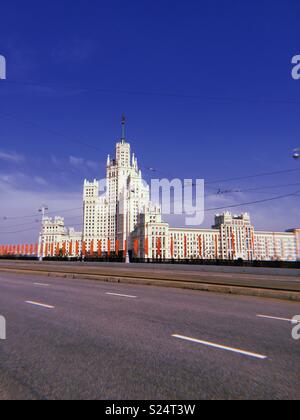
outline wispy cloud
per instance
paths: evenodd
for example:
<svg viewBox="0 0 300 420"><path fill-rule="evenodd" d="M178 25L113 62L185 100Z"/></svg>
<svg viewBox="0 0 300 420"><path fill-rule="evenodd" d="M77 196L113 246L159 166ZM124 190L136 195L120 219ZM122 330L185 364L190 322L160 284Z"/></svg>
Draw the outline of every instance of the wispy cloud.
<svg viewBox="0 0 300 420"><path fill-rule="evenodd" d="M84 169L85 168L89 168L95 170L98 168L99 168L99 164L96 162L89 160L84 159L79 157L76 157L71 155L69 158L69 162L71 165L75 167Z"/></svg>
<svg viewBox="0 0 300 420"><path fill-rule="evenodd" d="M48 183L46 179L38 175L34 176L29 175L25 173L16 171L11 173L0 173L0 193L3 188L3 184L11 186L17 190L35 190L39 189L48 185Z"/></svg>
<svg viewBox="0 0 300 420"><path fill-rule="evenodd" d="M33 183L38 182L43 180L33 179L32 183L22 189L18 189L15 185L6 180L0 174L0 198L1 202L0 217L0 244L14 244L29 242L33 243L37 242L41 225L38 210L43 202L48 205L51 216L60 215L65 217L66 225L75 227L79 230L81 229L82 217L81 203L82 199L81 193L54 191L50 189L44 188L35 191L31 189ZM16 181L14 180L10 177L10 181Z"/></svg>
<svg viewBox="0 0 300 420"><path fill-rule="evenodd" d="M0 160L8 162L19 163L23 162L25 161L25 157L22 155L13 152L9 152L1 151L0 149Z"/></svg>
<svg viewBox="0 0 300 420"><path fill-rule="evenodd" d="M53 164L58 166L60 164L60 160L54 155L51 155L51 161Z"/></svg>
<svg viewBox="0 0 300 420"><path fill-rule="evenodd" d="M79 167L84 166L84 162L85 162L83 158L79 158L74 156L70 156L69 159L70 164L73 166Z"/></svg>
<svg viewBox="0 0 300 420"><path fill-rule="evenodd" d="M1 184L8 184L13 186L16 190L37 191L49 190L58 192L67 191L80 191L82 187L83 179L99 177L104 176L101 172L102 167L99 163L85 157L77 156L59 156L55 154L46 157L26 156L4 150L0 150L0 193L1 191Z"/></svg>
<svg viewBox="0 0 300 420"><path fill-rule="evenodd" d="M48 184L47 180L42 177L38 176L36 176L35 175L34 180L38 185L45 186L49 185Z"/></svg>
<svg viewBox="0 0 300 420"><path fill-rule="evenodd" d="M95 170L99 169L99 164L96 162L88 160L87 162L87 166L92 169Z"/></svg>

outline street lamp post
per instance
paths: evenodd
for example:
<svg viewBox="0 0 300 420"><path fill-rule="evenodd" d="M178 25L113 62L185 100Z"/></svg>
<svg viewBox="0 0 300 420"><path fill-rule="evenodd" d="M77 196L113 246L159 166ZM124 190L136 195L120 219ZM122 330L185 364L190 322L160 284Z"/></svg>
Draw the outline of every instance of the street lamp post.
<svg viewBox="0 0 300 420"><path fill-rule="evenodd" d="M46 214L47 213L45 212L49 210L47 205L42 205L42 207L38 210L42 215L42 229L41 240L42 242L43 232L43 222ZM39 260L41 263L43 260L43 254L44 250L40 255ZM41 247L40 248L41 250Z"/></svg>
<svg viewBox="0 0 300 420"><path fill-rule="evenodd" d="M296 149L294 151L293 157L295 160L299 160L300 158L300 148Z"/></svg>

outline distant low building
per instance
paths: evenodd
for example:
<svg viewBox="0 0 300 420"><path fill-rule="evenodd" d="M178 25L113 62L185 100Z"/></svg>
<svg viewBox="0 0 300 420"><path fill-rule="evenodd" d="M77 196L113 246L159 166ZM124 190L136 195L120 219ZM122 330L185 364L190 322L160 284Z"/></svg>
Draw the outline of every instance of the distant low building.
<svg viewBox="0 0 300 420"><path fill-rule="evenodd" d="M78 232L73 228L65 228L64 218L60 217L51 218L47 217L44 217L42 223L42 230L39 239L39 256L48 257L59 256L63 254L67 255L71 257L75 257L81 253L82 239L82 232Z"/></svg>
<svg viewBox="0 0 300 420"><path fill-rule="evenodd" d="M236 260L241 259L251 261L295 261L300 260L299 247L299 239L294 230L290 232L265 232L255 231L248 213L236 216L226 211L223 215L215 215L215 225L210 229L171 228L160 220L149 222L149 216L141 215L136 229L134 233L134 239L139 242L139 251L137 257L145 259L154 259L158 258L167 259L198 259L213 260L217 259L226 260ZM299 236L300 231L296 231Z"/></svg>
<svg viewBox="0 0 300 420"><path fill-rule="evenodd" d="M300 228L295 228L293 229L287 230L288 233L291 233L295 235L296 245L296 253L299 261L300 259Z"/></svg>

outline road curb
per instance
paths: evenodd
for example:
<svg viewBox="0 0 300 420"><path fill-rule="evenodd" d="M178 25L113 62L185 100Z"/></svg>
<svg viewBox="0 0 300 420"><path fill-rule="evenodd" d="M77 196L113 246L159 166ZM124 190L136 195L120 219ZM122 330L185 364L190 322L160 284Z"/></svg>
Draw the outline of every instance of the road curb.
<svg viewBox="0 0 300 420"><path fill-rule="evenodd" d="M136 278L117 276L110 276L98 274L70 273L56 271L24 269L4 268L0 267L0 273L3 272L30 275L39 275L48 277L52 276L61 278L74 279L84 279L112 283L117 283L166 287L177 288L189 290L195 290L218 293L235 295L259 297L262 298L268 298L300 302L300 292L289 291L274 289L245 287L241 286L222 285L217 283L211 284L198 281L199 282L187 282L179 280L171 280Z"/></svg>

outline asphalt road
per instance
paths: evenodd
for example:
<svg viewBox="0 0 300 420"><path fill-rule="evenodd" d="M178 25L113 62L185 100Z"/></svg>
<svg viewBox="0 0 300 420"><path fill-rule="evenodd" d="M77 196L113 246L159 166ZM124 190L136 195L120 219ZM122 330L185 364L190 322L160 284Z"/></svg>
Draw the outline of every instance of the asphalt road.
<svg viewBox="0 0 300 420"><path fill-rule="evenodd" d="M111 284L88 280L75 280L0 273L0 315L5 316L7 323L7 340L0 342L0 399L238 399L300 399L300 341L293 340L291 336L293 325L287 320L300 313L300 308L298 303L217 294L168 288ZM263 318L258 315L284 319Z"/></svg>

